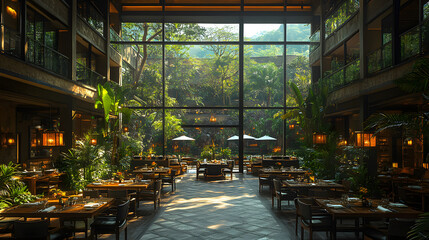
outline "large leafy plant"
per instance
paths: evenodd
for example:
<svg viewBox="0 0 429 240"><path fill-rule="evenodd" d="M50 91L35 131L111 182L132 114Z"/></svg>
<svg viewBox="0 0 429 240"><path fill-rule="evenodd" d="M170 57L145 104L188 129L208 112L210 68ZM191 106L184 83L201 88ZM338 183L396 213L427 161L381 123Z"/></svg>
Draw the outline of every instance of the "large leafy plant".
<svg viewBox="0 0 429 240"><path fill-rule="evenodd" d="M1 193L0 198L0 209L14 205L17 205L35 200L37 196L32 195L28 190L26 185L13 177L17 174L18 165L16 165L10 162L6 165L4 164L0 165L0 189Z"/></svg>

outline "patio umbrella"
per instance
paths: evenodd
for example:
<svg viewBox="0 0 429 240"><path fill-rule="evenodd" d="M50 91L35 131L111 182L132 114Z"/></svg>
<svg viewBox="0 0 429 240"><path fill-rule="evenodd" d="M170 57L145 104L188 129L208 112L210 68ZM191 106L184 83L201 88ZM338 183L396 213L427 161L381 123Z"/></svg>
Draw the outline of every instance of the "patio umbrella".
<svg viewBox="0 0 429 240"><path fill-rule="evenodd" d="M188 137L184 135L181 136L173 139L171 140L176 141L193 141L196 140L190 137Z"/></svg>
<svg viewBox="0 0 429 240"><path fill-rule="evenodd" d="M244 140L255 140L255 138L251 136L247 135L244 134L243 137ZM239 140L239 136L235 135L227 139L229 141L235 140Z"/></svg>
<svg viewBox="0 0 429 240"><path fill-rule="evenodd" d="M264 136L259 138L257 138L254 140L261 141L275 141L278 139L269 136L267 135Z"/></svg>

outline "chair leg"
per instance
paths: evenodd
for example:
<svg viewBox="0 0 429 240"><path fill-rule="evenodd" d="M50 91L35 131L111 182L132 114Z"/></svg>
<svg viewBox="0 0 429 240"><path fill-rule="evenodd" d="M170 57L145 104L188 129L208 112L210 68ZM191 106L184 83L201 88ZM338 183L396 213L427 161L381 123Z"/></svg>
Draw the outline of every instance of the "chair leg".
<svg viewBox="0 0 429 240"><path fill-rule="evenodd" d="M280 211L281 209L281 200L279 199L277 199L277 206Z"/></svg>
<svg viewBox="0 0 429 240"><path fill-rule="evenodd" d="M301 225L301 240L304 240L304 229Z"/></svg>
<svg viewBox="0 0 429 240"><path fill-rule="evenodd" d="M126 225L124 232L125 230L125 240L127 240L127 234L128 236L127 231L127 227Z"/></svg>
<svg viewBox="0 0 429 240"><path fill-rule="evenodd" d="M298 215L296 215L295 229L295 233L297 237L298 225Z"/></svg>
<svg viewBox="0 0 429 240"><path fill-rule="evenodd" d="M310 227L309 232L310 238L308 239L312 240L313 238L313 232L311 228Z"/></svg>

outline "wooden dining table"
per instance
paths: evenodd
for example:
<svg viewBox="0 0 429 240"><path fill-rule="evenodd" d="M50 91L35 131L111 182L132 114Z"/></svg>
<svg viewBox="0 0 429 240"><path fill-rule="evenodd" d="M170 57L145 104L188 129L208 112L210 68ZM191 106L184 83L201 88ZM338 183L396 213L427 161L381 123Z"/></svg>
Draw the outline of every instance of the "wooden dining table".
<svg viewBox="0 0 429 240"><path fill-rule="evenodd" d="M291 176L301 175L305 174L307 172L306 170L298 169L290 170L292 169L276 169L266 168L262 168L260 171L261 174L265 174L282 175L293 175Z"/></svg>
<svg viewBox="0 0 429 240"><path fill-rule="evenodd" d="M424 212L415 210L407 206L398 207L392 204L387 205L382 208L375 207L363 207L361 201L357 201L349 203L347 207L343 206L340 199L315 199L316 203L327 211L331 215L333 224L333 235L336 240L336 220L342 218L416 218ZM380 200L371 200L372 204L379 206Z"/></svg>
<svg viewBox="0 0 429 240"><path fill-rule="evenodd" d="M60 204L58 199L52 199L48 200L46 205L42 202L38 202L23 204L13 207L7 209L1 212L0 211L0 216L5 217L44 218L50 219L51 218L56 218L60 219L61 226L66 221L72 221L81 220L85 222L85 238L89 237L87 236L88 225L88 219L92 218L98 215L108 209L114 202L115 198L93 198L79 201L74 205L62 207ZM85 205L90 203L94 203L98 205L91 208L86 208Z"/></svg>
<svg viewBox="0 0 429 240"><path fill-rule="evenodd" d="M344 185L333 182L328 182L322 181L314 183L302 182L286 180L287 181L282 181L282 187L295 188L309 188L307 189L313 188L317 188L322 189L320 188L329 189L334 189L334 190L338 189L342 189L345 187Z"/></svg>
<svg viewBox="0 0 429 240"><path fill-rule="evenodd" d="M139 168L134 170L133 173L142 174L151 174L155 173L162 174L166 174L170 173L171 168L163 167L165 168L158 168L154 169L150 168Z"/></svg>
<svg viewBox="0 0 429 240"><path fill-rule="evenodd" d="M399 187L406 191L420 196L421 198L421 210L425 212L426 200L429 196L429 186L413 185L407 185L409 186L405 186Z"/></svg>
<svg viewBox="0 0 429 240"><path fill-rule="evenodd" d="M146 189L153 184L153 180L142 180L138 182L125 182L121 183L117 182L110 182L96 183L92 183L87 185L86 188L90 189L99 190L130 190L141 191Z"/></svg>

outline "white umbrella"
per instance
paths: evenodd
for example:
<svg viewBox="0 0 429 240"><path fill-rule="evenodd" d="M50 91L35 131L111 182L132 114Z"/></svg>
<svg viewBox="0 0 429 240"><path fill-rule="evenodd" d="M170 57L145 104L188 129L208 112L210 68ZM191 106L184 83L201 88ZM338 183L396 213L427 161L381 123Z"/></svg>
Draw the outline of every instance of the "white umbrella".
<svg viewBox="0 0 429 240"><path fill-rule="evenodd" d="M254 140L261 141L274 141L278 139L271 137L267 135L264 136L259 138L257 138Z"/></svg>
<svg viewBox="0 0 429 240"><path fill-rule="evenodd" d="M244 134L243 137L244 140L255 140L255 138L251 136L247 135ZM239 140L239 136L235 135L227 139L228 141L235 140Z"/></svg>
<svg viewBox="0 0 429 240"><path fill-rule="evenodd" d="M188 137L184 135L181 136L173 139L171 140L176 141L194 141L195 139Z"/></svg>

